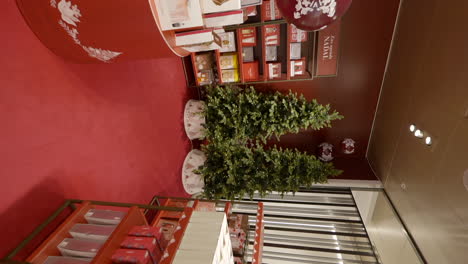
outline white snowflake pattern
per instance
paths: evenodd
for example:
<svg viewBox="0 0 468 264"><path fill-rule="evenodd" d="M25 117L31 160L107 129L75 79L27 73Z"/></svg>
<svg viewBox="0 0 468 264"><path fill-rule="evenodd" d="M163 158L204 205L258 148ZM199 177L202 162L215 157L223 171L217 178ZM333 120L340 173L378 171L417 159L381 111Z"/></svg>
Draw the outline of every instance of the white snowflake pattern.
<svg viewBox="0 0 468 264"><path fill-rule="evenodd" d="M78 20L82 15L77 5L72 5L72 1L61 0L57 6L56 0L50 0L50 5L55 8L59 10L61 14L61 20L58 21L58 23L67 33L71 37L75 43L81 47L87 52L89 56L97 59L104 62L109 62L113 59L122 54L122 52L117 52L83 45L79 39L78 36L79 33L77 27L77 23L82 21Z"/></svg>
<svg viewBox="0 0 468 264"><path fill-rule="evenodd" d="M117 52L108 50L104 50L99 48L87 47L82 45L82 48L86 51L88 52L89 56L93 57L99 60L104 62L108 62L114 58L123 53L121 52Z"/></svg>
<svg viewBox="0 0 468 264"><path fill-rule="evenodd" d="M325 14L329 17L334 17L336 12L336 0L296 0L296 12L293 13L295 19L299 19L303 16L312 11L320 11L324 14Z"/></svg>

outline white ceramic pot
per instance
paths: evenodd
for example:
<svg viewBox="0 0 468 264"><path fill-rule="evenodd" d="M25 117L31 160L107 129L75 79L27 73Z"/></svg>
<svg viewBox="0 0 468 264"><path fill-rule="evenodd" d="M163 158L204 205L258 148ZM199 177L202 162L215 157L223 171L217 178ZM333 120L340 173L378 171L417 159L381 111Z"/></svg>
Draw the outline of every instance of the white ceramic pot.
<svg viewBox="0 0 468 264"><path fill-rule="evenodd" d="M202 179L201 175L196 174L193 172L206 162L206 155L200 150L195 149L190 151L186 157L183 164L182 171L182 180L183 186L186 192L191 195L199 193L203 191L204 183L203 179Z"/></svg>
<svg viewBox="0 0 468 264"><path fill-rule="evenodd" d="M204 110L206 105L204 101L196 100L189 100L186 104L184 112L184 124L185 130L187 135L190 140L203 138L204 136L203 130L204 130L203 124L205 124L205 118L202 114L203 110Z"/></svg>

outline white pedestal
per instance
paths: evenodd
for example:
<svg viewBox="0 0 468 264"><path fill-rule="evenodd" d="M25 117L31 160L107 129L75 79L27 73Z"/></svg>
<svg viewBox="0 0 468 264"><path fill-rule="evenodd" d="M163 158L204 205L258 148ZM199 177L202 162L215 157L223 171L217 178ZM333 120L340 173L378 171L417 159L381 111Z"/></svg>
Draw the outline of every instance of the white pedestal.
<svg viewBox="0 0 468 264"><path fill-rule="evenodd" d="M203 138L203 124L205 124L205 117L201 114L205 108L205 104L203 101L195 100L189 100L186 104L184 112L184 124L185 130L187 135L190 140L196 139Z"/></svg>
<svg viewBox="0 0 468 264"><path fill-rule="evenodd" d="M186 157L183 164L182 171L182 181L184 188L187 193L192 195L203 191L204 183L203 179L202 179L201 175L196 174L193 172L206 162L206 155L200 150L195 149L190 151Z"/></svg>

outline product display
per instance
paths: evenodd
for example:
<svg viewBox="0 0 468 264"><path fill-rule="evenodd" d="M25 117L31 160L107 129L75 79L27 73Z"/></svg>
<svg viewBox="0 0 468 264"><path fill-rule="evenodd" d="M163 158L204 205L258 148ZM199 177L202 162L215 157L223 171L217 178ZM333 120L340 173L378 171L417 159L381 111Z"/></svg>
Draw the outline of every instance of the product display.
<svg viewBox="0 0 468 264"><path fill-rule="evenodd" d="M222 82L227 83L234 82L238 82L239 80L239 74L237 69L231 69L229 70L222 70L221 73L221 78Z"/></svg>
<svg viewBox="0 0 468 264"><path fill-rule="evenodd" d="M84 216L87 222L91 224L98 224L115 225L119 224L126 214L126 212L118 211L106 210L94 209L90 209Z"/></svg>
<svg viewBox="0 0 468 264"><path fill-rule="evenodd" d="M187 28L202 27L203 25L202 12L200 4L200 1L174 0L155 0L158 7L157 11L158 13L160 23L162 30L174 30Z"/></svg>
<svg viewBox="0 0 468 264"><path fill-rule="evenodd" d="M301 59L302 45L301 43L291 43L290 46L290 59L292 60L296 60Z"/></svg>
<svg viewBox="0 0 468 264"><path fill-rule="evenodd" d="M88 258L75 258L71 257L55 256L49 256L45 261L43 264L86 264L91 263L92 259Z"/></svg>
<svg viewBox="0 0 468 264"><path fill-rule="evenodd" d="M252 47L244 47L242 54L244 63L245 62L250 62L254 61L254 48Z"/></svg>
<svg viewBox="0 0 468 264"><path fill-rule="evenodd" d="M150 256L148 251L146 250L130 249L118 249L112 256L112 260L114 263L135 264L146 264L150 262Z"/></svg>
<svg viewBox="0 0 468 264"><path fill-rule="evenodd" d="M256 28L254 27L250 27L248 28L244 28L240 29L240 35L242 46L256 46Z"/></svg>
<svg viewBox="0 0 468 264"><path fill-rule="evenodd" d="M93 240L89 240L70 238L65 238L57 247L63 256L78 257L91 258L95 257L97 253L104 243L105 242L101 242Z"/></svg>
<svg viewBox="0 0 468 264"><path fill-rule="evenodd" d="M236 42L235 33L233 32L227 32L223 33L220 33L219 35L221 39L221 48L218 50L221 52L235 52L236 50Z"/></svg>
<svg viewBox="0 0 468 264"><path fill-rule="evenodd" d="M290 71L291 77L303 75L305 74L306 67L306 63L305 58L300 59L302 60L291 60L290 65Z"/></svg>
<svg viewBox="0 0 468 264"><path fill-rule="evenodd" d="M273 24L275 25L268 25L264 26L263 30L264 34L265 44L268 46L276 46L280 45L280 26L277 24Z"/></svg>
<svg viewBox="0 0 468 264"><path fill-rule="evenodd" d="M214 75L212 70L203 70L198 72L196 77L199 84L200 85L205 85L212 84L214 81Z"/></svg>
<svg viewBox="0 0 468 264"><path fill-rule="evenodd" d="M263 1L263 2L262 6L264 7L263 10L263 16L265 21L276 20L281 19L282 17L280 12L278 8L277 7L276 2L273 0L269 1Z"/></svg>
<svg viewBox="0 0 468 264"><path fill-rule="evenodd" d="M268 78L270 79L274 79L281 78L281 63L269 63L267 64L268 70Z"/></svg>
<svg viewBox="0 0 468 264"><path fill-rule="evenodd" d="M221 47L218 43L214 42L210 42L208 43L204 43L196 45L184 46L183 47L186 51L196 53L194 52L199 52L215 50L220 49Z"/></svg>
<svg viewBox="0 0 468 264"><path fill-rule="evenodd" d="M211 70L213 67L214 63L213 54L209 53L203 53L199 54L196 54L194 59L195 63L195 65L198 71L207 70Z"/></svg>
<svg viewBox="0 0 468 264"><path fill-rule="evenodd" d="M258 81L259 79L259 66L258 61L253 61L255 62L251 62L245 63L243 64L244 70L244 75L245 81L249 82L250 81Z"/></svg>
<svg viewBox="0 0 468 264"><path fill-rule="evenodd" d="M204 23L206 27L220 27L230 25L241 24L244 22L244 18L243 11L241 10L236 10L234 11L230 11L203 15L203 17Z"/></svg>
<svg viewBox="0 0 468 264"><path fill-rule="evenodd" d="M237 54L235 53L229 53L221 55L219 60L220 68L224 70L225 69L234 69L238 67L238 61Z"/></svg>
<svg viewBox="0 0 468 264"><path fill-rule="evenodd" d="M247 241L246 233L245 231L239 228L233 228L229 228L230 237L233 253L236 255L241 255L241 257L244 253L245 245L246 239Z"/></svg>
<svg viewBox="0 0 468 264"><path fill-rule="evenodd" d="M161 219L158 223L157 227L160 231L161 233L160 244L163 249L166 248L173 235L178 224L178 221L176 220Z"/></svg>
<svg viewBox="0 0 468 264"><path fill-rule="evenodd" d="M290 27L290 34L291 42L304 42L308 40L308 34L307 32L297 28L296 26L291 24Z"/></svg>
<svg viewBox="0 0 468 264"><path fill-rule="evenodd" d="M195 211L199 211L212 212L216 211L216 203L212 202L207 202L199 201L197 207L196 206Z"/></svg>
<svg viewBox="0 0 468 264"><path fill-rule="evenodd" d="M267 62L276 61L278 60L277 51L278 50L277 46L266 46L265 49L265 58Z"/></svg>
<svg viewBox="0 0 468 264"><path fill-rule="evenodd" d="M200 4L202 9L203 14L221 12L233 10L237 10L241 8L241 0L200 0Z"/></svg>
<svg viewBox="0 0 468 264"><path fill-rule="evenodd" d="M85 239L101 241L103 242L106 241L115 229L115 226L109 225L105 225L83 224L75 224L70 230L69 232L72 237L81 239Z"/></svg>
<svg viewBox="0 0 468 264"><path fill-rule="evenodd" d="M198 30L178 33L175 34L176 45L179 46L198 45L204 43L212 43L214 42L219 45L221 44L221 38L211 29L206 29L202 30Z"/></svg>

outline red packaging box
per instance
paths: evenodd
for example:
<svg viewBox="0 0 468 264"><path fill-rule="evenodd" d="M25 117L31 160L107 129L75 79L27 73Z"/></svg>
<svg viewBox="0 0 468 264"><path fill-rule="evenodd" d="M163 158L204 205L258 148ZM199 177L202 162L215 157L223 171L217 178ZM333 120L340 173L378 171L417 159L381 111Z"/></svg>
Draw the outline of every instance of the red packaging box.
<svg viewBox="0 0 468 264"><path fill-rule="evenodd" d="M123 248L130 249L141 249L146 250L150 253L154 263L161 258L163 252L158 240L152 237L137 237L129 236L119 245Z"/></svg>
<svg viewBox="0 0 468 264"><path fill-rule="evenodd" d="M268 46L278 46L280 43L280 26L277 24L273 25L265 25L263 29L264 34L265 44Z"/></svg>
<svg viewBox="0 0 468 264"><path fill-rule="evenodd" d="M161 230L162 235L160 240L160 244L163 250L164 249L165 249L172 238L175 231L178 225L178 221L166 219L161 219L158 223L157 228Z"/></svg>
<svg viewBox="0 0 468 264"><path fill-rule="evenodd" d="M267 63L268 80L269 79L277 79L281 78L281 63Z"/></svg>
<svg viewBox="0 0 468 264"><path fill-rule="evenodd" d="M162 235L160 229L161 228L149 226L134 226L129 232L128 234L131 236L144 237L153 237L157 239L158 241L160 240Z"/></svg>
<svg viewBox="0 0 468 264"><path fill-rule="evenodd" d="M300 60L291 60L290 65L290 71L291 77L304 75L305 73L306 67L306 63L305 58L301 58Z"/></svg>
<svg viewBox="0 0 468 264"><path fill-rule="evenodd" d="M247 14L247 16L255 16L257 15L257 11L256 6L251 6L243 8L244 10L244 14Z"/></svg>
<svg viewBox="0 0 468 264"><path fill-rule="evenodd" d="M262 9L263 11L262 15L265 21L276 20L283 18L277 6L275 1L263 1L263 4L262 4L264 8Z"/></svg>
<svg viewBox="0 0 468 264"><path fill-rule="evenodd" d="M244 77L245 81L258 81L259 79L259 65L258 61L254 61L252 62L244 63L243 65Z"/></svg>
<svg viewBox="0 0 468 264"><path fill-rule="evenodd" d="M256 46L256 28L254 27L249 27L247 28L242 28L238 31L240 32L241 44L243 46Z"/></svg>
<svg viewBox="0 0 468 264"><path fill-rule="evenodd" d="M146 264L149 262L150 258L149 252L146 250L124 249L119 249L115 251L115 252L112 256L112 261L115 263L136 264Z"/></svg>
<svg viewBox="0 0 468 264"><path fill-rule="evenodd" d="M305 31L299 29L295 26L294 25L290 25L290 36L291 42L306 42L308 39L308 33Z"/></svg>

